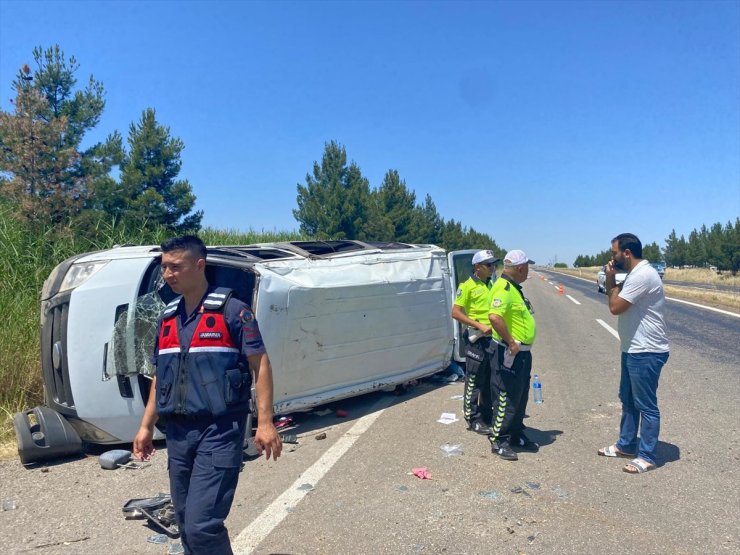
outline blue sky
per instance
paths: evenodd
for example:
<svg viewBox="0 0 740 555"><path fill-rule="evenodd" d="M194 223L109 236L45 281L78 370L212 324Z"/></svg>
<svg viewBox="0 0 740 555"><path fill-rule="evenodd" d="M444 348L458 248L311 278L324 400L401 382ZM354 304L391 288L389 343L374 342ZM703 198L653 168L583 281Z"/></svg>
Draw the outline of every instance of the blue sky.
<svg viewBox="0 0 740 555"><path fill-rule="evenodd" d="M594 254L608 247L612 236L627 230L662 246L671 230L687 235L692 229L740 217L740 1L439 2L374 2L28 1L0 0L0 107L10 111L11 83L20 65L32 62L32 47L58 44L80 62L80 84L92 74L106 86L108 105L88 144L118 129L124 136L146 107L156 108L158 120L184 141L182 177L189 179L208 226L227 229L294 230L297 188L331 139L340 142L375 188L388 170L396 169L420 201L430 193L441 216L488 233L505 249L521 248L538 262L560 261L571 264L578 254Z"/></svg>

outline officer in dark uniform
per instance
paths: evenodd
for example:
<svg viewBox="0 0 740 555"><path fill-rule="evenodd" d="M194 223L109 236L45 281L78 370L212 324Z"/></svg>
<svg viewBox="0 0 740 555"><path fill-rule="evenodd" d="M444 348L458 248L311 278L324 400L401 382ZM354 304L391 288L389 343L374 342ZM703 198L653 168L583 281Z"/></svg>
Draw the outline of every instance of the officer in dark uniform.
<svg viewBox="0 0 740 555"><path fill-rule="evenodd" d="M529 265L533 263L522 250L512 250L505 255L503 272L493 285L490 296L489 319L492 327L495 350L492 358L491 395L493 402L493 415L492 432L489 437L493 453L506 460L517 460L518 456L514 449L537 452L540 446L526 437L523 424L528 396L532 362L531 348L536 336L536 326L531 305L523 294L521 285L528 279Z"/></svg>
<svg viewBox="0 0 740 555"><path fill-rule="evenodd" d="M466 367L463 400L463 412L469 430L485 435L490 434L492 430L490 426L492 415L490 392L491 369L489 348L491 340L491 327L488 317L490 302L491 278L494 274L494 265L498 260L490 249L475 252L472 259L473 275L459 286L453 305L451 317L465 326L463 337L465 343Z"/></svg>
<svg viewBox="0 0 740 555"><path fill-rule="evenodd" d="M192 235L168 240L161 245L163 277L174 292L181 295L166 307L161 319L154 358L157 368L140 428L133 442L133 455L141 460L149 460L153 454L153 428L158 418L163 418L166 429L171 494L185 554L232 554L228 533L224 525L234 497L240 471L253 372L257 399L258 425L254 441L259 452L277 459L283 447L273 423L273 388L271 367L254 315L248 306L230 295L230 290L210 287L205 276L206 249L201 240Z"/></svg>

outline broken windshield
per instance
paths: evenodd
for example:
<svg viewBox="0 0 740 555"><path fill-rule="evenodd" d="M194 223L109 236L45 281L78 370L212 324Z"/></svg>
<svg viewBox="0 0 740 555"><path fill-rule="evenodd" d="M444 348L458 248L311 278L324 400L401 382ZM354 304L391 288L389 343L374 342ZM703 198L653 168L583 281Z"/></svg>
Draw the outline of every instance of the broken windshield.
<svg viewBox="0 0 740 555"><path fill-rule="evenodd" d="M157 291L138 296L132 315L129 308L121 312L115 323L111 339L108 345L104 379L108 379L116 375L131 375L142 374L150 377L156 372L151 360L157 331L157 321L165 305L159 295L157 286Z"/></svg>

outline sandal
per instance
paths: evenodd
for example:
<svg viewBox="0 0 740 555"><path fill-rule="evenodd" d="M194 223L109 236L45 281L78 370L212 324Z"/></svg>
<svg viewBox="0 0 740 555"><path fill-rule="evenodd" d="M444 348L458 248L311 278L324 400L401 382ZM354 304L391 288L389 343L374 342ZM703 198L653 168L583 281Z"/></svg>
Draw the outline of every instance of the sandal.
<svg viewBox="0 0 740 555"><path fill-rule="evenodd" d="M608 457L617 457L630 458L635 457L635 454L631 454L623 452L618 449L615 444L610 446L598 449L598 455Z"/></svg>
<svg viewBox="0 0 740 555"><path fill-rule="evenodd" d="M623 471L632 474L639 474L655 469L656 465L643 460L638 458L635 458L628 463L623 467Z"/></svg>

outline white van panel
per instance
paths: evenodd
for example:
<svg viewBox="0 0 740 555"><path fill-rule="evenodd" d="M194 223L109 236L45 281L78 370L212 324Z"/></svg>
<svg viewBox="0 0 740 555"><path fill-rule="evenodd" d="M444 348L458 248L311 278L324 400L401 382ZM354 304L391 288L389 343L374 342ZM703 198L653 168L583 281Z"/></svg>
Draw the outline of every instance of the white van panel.
<svg viewBox="0 0 740 555"><path fill-rule="evenodd" d="M111 338L117 306L130 303L132 307L136 301L141 279L152 260L151 256L146 257L118 259L102 268L94 277L74 290L71 297L67 331L67 357L70 370L69 378L78 417L116 437L126 441L132 439L132 425L142 417L144 407L138 386L132 384L133 398L122 398L115 375L110 379L104 378L104 357L105 345Z"/></svg>
<svg viewBox="0 0 740 555"><path fill-rule="evenodd" d="M274 369L275 403L278 412L314 405L321 399L346 397L401 381L431 374L445 368L450 363L452 326L449 316L451 294L444 252L399 253L391 259L371 255L325 260L292 261L292 268L278 262L254 265L260 275L256 315Z"/></svg>

